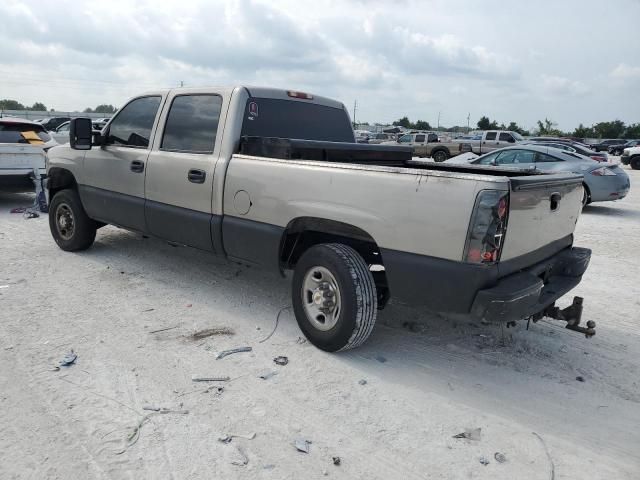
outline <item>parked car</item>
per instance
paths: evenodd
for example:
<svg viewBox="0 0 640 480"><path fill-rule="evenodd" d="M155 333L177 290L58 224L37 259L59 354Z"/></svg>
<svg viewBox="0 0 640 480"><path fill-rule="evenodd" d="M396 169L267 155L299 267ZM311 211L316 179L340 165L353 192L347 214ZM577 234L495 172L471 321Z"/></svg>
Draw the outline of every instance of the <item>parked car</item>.
<svg viewBox="0 0 640 480"><path fill-rule="evenodd" d="M472 168L411 161L411 148L356 144L348 113L342 103L307 93L252 87L174 89L148 92L127 102L99 135L93 134L90 119L72 119L70 143L49 151L47 188L50 201L49 225L55 243L65 251L85 250L94 243L97 229L108 223L279 272L293 269L292 304L298 324L311 343L330 352L359 346L371 335L377 312L392 297L439 311L464 314L477 319L503 322L547 316L566 319L568 327L591 336L594 326L579 327L581 307L559 312L553 303L578 284L589 263L590 250L571 246L583 195L582 176L571 173L546 174L481 166Z"/></svg>
<svg viewBox="0 0 640 480"><path fill-rule="evenodd" d="M43 150L40 146L20 143L0 143L0 191L20 192L27 191L33 191L35 186L37 186L41 175L45 174L45 154ZM0 129L0 137L2 137L2 132Z"/></svg>
<svg viewBox="0 0 640 480"><path fill-rule="evenodd" d="M38 123L24 119L11 117L0 118L0 143L9 144L27 144L38 145L46 151L53 146L57 145L57 143L39 122Z"/></svg>
<svg viewBox="0 0 640 480"><path fill-rule="evenodd" d="M592 202L619 200L626 196L630 188L630 181L626 172L617 165L597 162L588 157L555 148L527 144L498 150L469 161L470 165L501 166L516 167L520 169L538 170L550 173L563 172L581 174L584 179L584 193L582 201L584 206Z"/></svg>
<svg viewBox="0 0 640 480"><path fill-rule="evenodd" d="M55 130L58 127L63 123L70 121L70 117L51 117L46 119L42 122L41 123L44 128L49 131Z"/></svg>
<svg viewBox="0 0 640 480"><path fill-rule="evenodd" d="M557 148L566 151L586 156L598 162L609 162L608 154L605 152L597 152L586 147L579 143L570 141L563 142L559 141L555 142L551 141L537 141L535 142L526 142L526 144L542 146L553 148Z"/></svg>
<svg viewBox="0 0 640 480"><path fill-rule="evenodd" d="M621 163L625 165L630 165L632 169L636 170L640 170L640 146L634 146L636 147L625 148L621 157Z"/></svg>
<svg viewBox="0 0 640 480"><path fill-rule="evenodd" d="M70 121L64 123L59 126L54 130L49 132L49 133L59 144L63 144L69 142Z"/></svg>
<svg viewBox="0 0 640 480"><path fill-rule="evenodd" d="M385 133L372 133L369 137L368 143L371 144L380 144L386 142L393 141L395 137L394 135Z"/></svg>
<svg viewBox="0 0 640 480"><path fill-rule="evenodd" d="M608 150L609 154L614 155L621 155L624 150L624 149L634 147L640 145L640 140L630 140L625 143L620 145L614 145L610 146Z"/></svg>
<svg viewBox="0 0 640 480"><path fill-rule="evenodd" d="M601 151L608 151L610 146L626 144L626 140L622 139L608 139L594 144L590 144L591 148L598 152Z"/></svg>

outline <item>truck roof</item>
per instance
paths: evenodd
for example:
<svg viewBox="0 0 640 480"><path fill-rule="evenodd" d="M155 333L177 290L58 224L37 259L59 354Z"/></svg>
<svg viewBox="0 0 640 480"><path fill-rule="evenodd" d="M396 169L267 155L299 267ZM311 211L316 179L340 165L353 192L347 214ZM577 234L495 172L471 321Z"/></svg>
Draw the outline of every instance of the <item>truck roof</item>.
<svg viewBox="0 0 640 480"><path fill-rule="evenodd" d="M237 85L235 86L213 86L191 87L181 87L169 89L160 89L146 92L141 95L147 95L179 91L185 94L194 93L218 92L223 91L229 94L239 89L245 89L251 97L260 98L268 98L295 101L308 102L335 108L344 109L344 103L326 97L320 96L307 92L302 92L298 90L290 90L278 88L243 85ZM291 97L291 93L303 93L311 95L311 99Z"/></svg>

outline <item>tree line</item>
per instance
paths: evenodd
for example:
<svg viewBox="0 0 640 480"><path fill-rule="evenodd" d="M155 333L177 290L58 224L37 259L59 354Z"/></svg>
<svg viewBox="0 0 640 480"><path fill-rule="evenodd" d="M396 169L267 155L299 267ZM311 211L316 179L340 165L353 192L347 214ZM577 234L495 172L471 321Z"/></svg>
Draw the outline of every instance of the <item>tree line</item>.
<svg viewBox="0 0 640 480"><path fill-rule="evenodd" d="M31 106L26 106L16 100L10 99L0 100L0 110L12 110L35 111L49 111L46 105L40 102L36 102ZM107 104L101 104L94 108L88 107L82 111L85 113L92 113L113 114L117 110L113 105ZM54 112L54 109L49 110Z"/></svg>
<svg viewBox="0 0 640 480"><path fill-rule="evenodd" d="M537 121L537 126L530 131L523 128L513 121L506 125L493 120L486 116L481 116L476 125L479 130L507 130L517 132L524 136L534 135L547 136L563 136L579 138L640 139L640 123L626 124L620 120L596 123L589 127L585 127L582 123L572 131L562 131L557 128L557 123L547 118ZM393 122L393 126L401 126L408 129L425 130L433 130L428 122L421 120L412 122L405 116ZM466 132L468 128L460 126L442 127L438 130L450 132Z"/></svg>

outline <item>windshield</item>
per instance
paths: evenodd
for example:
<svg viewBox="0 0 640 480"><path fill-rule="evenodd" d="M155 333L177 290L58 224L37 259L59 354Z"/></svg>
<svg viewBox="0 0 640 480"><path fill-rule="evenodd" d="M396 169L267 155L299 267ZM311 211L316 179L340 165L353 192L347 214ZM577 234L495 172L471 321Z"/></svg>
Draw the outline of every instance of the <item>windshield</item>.
<svg viewBox="0 0 640 480"><path fill-rule="evenodd" d="M515 141L525 141L524 137L518 133L516 132L511 132L512 136L517 140Z"/></svg>
<svg viewBox="0 0 640 480"><path fill-rule="evenodd" d="M26 123L0 123L0 143L14 143L27 144L31 143L28 139L30 131L31 132L35 133L42 142L47 142L52 139L42 126L36 124Z"/></svg>

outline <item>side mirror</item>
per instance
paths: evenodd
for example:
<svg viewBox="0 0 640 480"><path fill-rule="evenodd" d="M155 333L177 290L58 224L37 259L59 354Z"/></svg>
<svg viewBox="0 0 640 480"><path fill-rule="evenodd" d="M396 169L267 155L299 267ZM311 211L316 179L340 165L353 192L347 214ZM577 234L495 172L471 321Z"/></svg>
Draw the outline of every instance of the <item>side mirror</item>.
<svg viewBox="0 0 640 480"><path fill-rule="evenodd" d="M92 121L88 118L75 118L70 121L70 145L72 149L81 150L90 150L92 146L93 135L92 130Z"/></svg>

